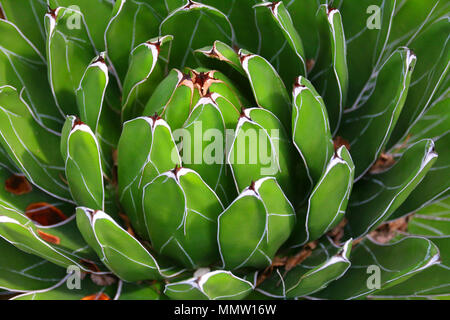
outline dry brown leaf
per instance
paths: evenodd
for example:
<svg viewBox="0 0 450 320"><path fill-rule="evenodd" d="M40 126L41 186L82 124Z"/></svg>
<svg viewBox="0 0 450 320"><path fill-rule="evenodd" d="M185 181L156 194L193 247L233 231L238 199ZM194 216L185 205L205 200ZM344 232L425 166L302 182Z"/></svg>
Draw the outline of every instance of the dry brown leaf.
<svg viewBox="0 0 450 320"><path fill-rule="evenodd" d="M5 182L5 190L16 195L21 195L26 194L32 191L32 186L28 181L23 175L18 175L12 174Z"/></svg>
<svg viewBox="0 0 450 320"><path fill-rule="evenodd" d="M379 173L384 171L388 169L394 165L396 161L392 155L384 153L382 153L379 157L378 159L372 166L369 170L370 173L373 174Z"/></svg>
<svg viewBox="0 0 450 320"><path fill-rule="evenodd" d="M409 220L411 219L412 215L409 215L383 224L369 234L371 238L380 243L387 243L393 239L399 232L405 232L407 229Z"/></svg>

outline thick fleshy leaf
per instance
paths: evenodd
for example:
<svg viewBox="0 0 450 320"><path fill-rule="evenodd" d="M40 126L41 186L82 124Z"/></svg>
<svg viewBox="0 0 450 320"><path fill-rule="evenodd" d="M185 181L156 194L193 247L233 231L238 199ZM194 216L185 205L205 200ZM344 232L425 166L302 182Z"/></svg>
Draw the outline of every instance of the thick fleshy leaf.
<svg viewBox="0 0 450 320"><path fill-rule="evenodd" d="M77 103L80 119L89 126L91 130L95 133L97 132L99 122L102 111L106 91L109 81L108 69L104 60L105 54L103 53L92 60L91 64L87 67L76 92Z"/></svg>
<svg viewBox="0 0 450 320"><path fill-rule="evenodd" d="M77 6L83 14L87 28L97 50L104 50L104 33L113 8L113 1L107 0L98 0L94 1L90 0L79 0L75 1L71 0L48 0L48 4L51 8ZM75 14L70 21L69 21L74 28L78 27L81 23L81 18ZM39 21L42 19L39 16Z"/></svg>
<svg viewBox="0 0 450 320"><path fill-rule="evenodd" d="M297 225L300 230L294 234L292 241L297 246L302 245L307 242L317 239L337 225L343 218L346 211L348 200L350 196L353 184L354 172L355 167L348 151L345 146L341 146L331 158L324 172L312 191L308 201L308 205L306 213L301 210L299 213L299 221ZM306 228L304 233L302 228Z"/></svg>
<svg viewBox="0 0 450 320"><path fill-rule="evenodd" d="M65 156L65 168L67 180L72 196L78 206L87 206L96 210L100 210L104 209L104 186L102 168L99 145L95 136L91 129L85 124L75 121L67 138L67 141L62 143L62 147L67 145L67 151L62 155ZM68 117L67 122L72 123L72 120Z"/></svg>
<svg viewBox="0 0 450 320"><path fill-rule="evenodd" d="M284 3L292 18L294 26L298 32L304 45L305 55L310 61L316 60L319 48L319 34L316 32L310 32L317 29L317 22L316 15L321 3L326 1L295 0L297 1L288 1Z"/></svg>
<svg viewBox="0 0 450 320"><path fill-rule="evenodd" d="M349 258L352 245L352 240L348 240L341 248L337 247L326 239L325 243L313 251L310 257L300 264L291 269L279 268L272 271L272 275L256 288L257 291L273 298L292 298L305 296L316 292L323 289L330 283L340 278L347 271L351 264Z"/></svg>
<svg viewBox="0 0 450 320"><path fill-rule="evenodd" d="M26 0L18 2L14 0L2 0L1 5L2 11L5 16L5 19L15 24L21 31L33 44L43 56L45 53L45 31L42 22L42 18L46 12L47 6L44 1Z"/></svg>
<svg viewBox="0 0 450 320"><path fill-rule="evenodd" d="M19 171L13 161L8 155L6 150L0 145L0 167L1 169L5 169L11 172L15 172L18 173Z"/></svg>
<svg viewBox="0 0 450 320"><path fill-rule="evenodd" d="M348 106L354 107L363 101L364 94L371 90L371 86L376 79L378 69L383 61L382 57L386 49L387 42L391 31L391 26L395 11L399 4L397 0L361 0L357 1L342 1L339 9L341 13L345 34L347 49L349 80Z"/></svg>
<svg viewBox="0 0 450 320"><path fill-rule="evenodd" d="M440 296L448 296L450 285L450 236L445 236L443 237L436 237L428 238L439 248L441 261L440 263L432 266L424 270L395 286L375 293L374 295L369 298L382 299L439 299Z"/></svg>
<svg viewBox="0 0 450 320"><path fill-rule="evenodd" d="M235 50L231 47L222 41L216 40L212 46L207 46L200 49L195 50L196 54L205 56L206 57L216 59L222 62L224 62L231 66L234 70L238 71L240 74L245 75L245 72L240 64L240 60L239 56Z"/></svg>
<svg viewBox="0 0 450 320"><path fill-rule="evenodd" d="M122 120L128 120L142 114L143 109L151 94L163 78L164 72L164 67L162 62L157 60L167 60L167 43L172 40L173 36L165 36L154 38L146 42L139 45L131 51L128 70L123 84L122 115ZM163 49L165 52L161 52Z"/></svg>
<svg viewBox="0 0 450 320"><path fill-rule="evenodd" d="M289 87L293 84L292 81L295 76L302 75L306 72L302 41L297 32L299 28L295 29L296 19L292 19L290 13L286 8L290 6L294 1L284 2L279 1L275 2L271 2L256 0L241 0L230 3L219 0L202 0L203 3L216 7L226 15L236 31L236 38L233 44L236 47L244 48L268 59L270 63L274 66Z"/></svg>
<svg viewBox="0 0 450 320"><path fill-rule="evenodd" d="M419 237L408 237L396 242L382 245L374 242L369 239L362 240L358 245L353 248L350 258L351 266L344 276L333 282L325 289L313 295L315 297L329 299L355 299L362 298L377 291L373 278L379 276L379 280L381 289L385 289L400 283L406 280L413 275L434 265L439 262L439 257L438 248L429 240Z"/></svg>
<svg viewBox="0 0 450 320"><path fill-rule="evenodd" d="M7 86L5 87L0 87L0 123L3 123L0 127L0 142L5 149L30 182L46 192L59 199L72 202L68 188L61 179L64 175L64 163L62 158L58 149L59 141L58 133L43 127L35 120L35 116L30 109L20 97L16 89L12 87Z"/></svg>
<svg viewBox="0 0 450 320"><path fill-rule="evenodd" d="M355 179L358 180L369 170L373 163L377 160L387 143L396 123L405 101L412 73L416 61L416 57L408 48L400 48L393 53L380 70L372 93L367 99L365 103L356 109L349 109L349 113L345 114L339 135L344 138L349 140L351 153L356 166Z"/></svg>
<svg viewBox="0 0 450 320"><path fill-rule="evenodd" d="M450 234L450 196L447 199L421 209L414 214L411 219L408 223L408 232L412 234L427 236L436 236L440 237Z"/></svg>
<svg viewBox="0 0 450 320"><path fill-rule="evenodd" d="M95 133L101 149L102 166L103 166L104 175L108 177L112 180L114 173L113 166L115 165L113 156L118 144L121 132L122 131L117 129L122 127L120 112L109 104L108 94L112 88L110 85L107 89L104 104L100 116L97 129Z"/></svg>
<svg viewBox="0 0 450 320"><path fill-rule="evenodd" d="M272 112L281 121L285 128L289 129L291 120L291 102L285 86L277 72L274 68L264 57L256 55L244 50L240 50L239 52L241 64L249 80L257 105Z"/></svg>
<svg viewBox="0 0 450 320"><path fill-rule="evenodd" d="M0 86L6 85L13 86L21 92L21 96L31 108L35 114L38 121L45 126L58 131L62 123L62 117L57 113L57 109L50 89L48 83L46 72L47 67L44 55L27 39L19 28L11 22L0 19L0 32L2 36L0 39Z"/></svg>
<svg viewBox="0 0 450 320"><path fill-rule="evenodd" d="M195 171L184 168L176 168L172 171L168 171L160 175L151 182L145 185L143 193L143 202L145 222L151 242L155 250L185 266L192 268L209 265L217 260L219 255L217 244L217 218L224 208L217 196ZM170 202L164 202L160 199L171 199Z"/></svg>
<svg viewBox="0 0 450 320"><path fill-rule="evenodd" d="M182 127L188 117L194 101L194 85L189 75L184 74L177 69L173 69L164 80L160 82L146 106L142 115L151 116L158 113L170 126L174 130Z"/></svg>
<svg viewBox="0 0 450 320"><path fill-rule="evenodd" d="M317 14L317 27L319 31L320 47L318 57L310 78L312 82L325 101L330 121L331 131L334 135L340 127L343 110L346 102L348 87L348 72L347 67L346 44L345 36L342 23L342 18L339 10L330 8L326 5L321 5Z"/></svg>
<svg viewBox="0 0 450 320"><path fill-rule="evenodd" d="M123 280L130 282L153 279L161 279L159 267L156 261L140 242L121 227L107 214L101 211L96 211L85 208L77 208L77 224L86 242L94 248L101 261L116 275Z"/></svg>
<svg viewBox="0 0 450 320"><path fill-rule="evenodd" d="M202 98L193 109L183 129L182 136L182 158L184 166L197 172L205 181L218 195L224 203L230 203L236 194L230 170L225 161L226 153L226 130L225 115L219 107L217 101L223 97L215 93L208 97ZM228 112L234 114L236 120L240 114L232 105ZM205 142L212 140L211 144Z"/></svg>
<svg viewBox="0 0 450 320"><path fill-rule="evenodd" d="M275 254L280 247L288 238L295 224L295 211L291 204L274 178L263 178L255 182L249 187L245 189L219 217L218 239L220 252L224 268L229 269L235 269L243 267L255 267L260 268L270 265ZM242 221L246 221L245 225Z"/></svg>
<svg viewBox="0 0 450 320"><path fill-rule="evenodd" d="M448 107L450 104L450 89L447 89L447 92L443 94L440 98L436 99L430 107L419 120L408 130L408 136L405 140L400 142L390 150L397 153L410 145L420 140L430 138L436 140L447 133L450 126L450 114L448 111Z"/></svg>
<svg viewBox="0 0 450 320"><path fill-rule="evenodd" d="M234 32L231 24L226 15L214 7L189 0L186 0L184 4L170 13L161 23L160 28L160 35L165 35L169 34L174 36L175 40L171 49L171 55L169 63L170 67L174 67L181 68L195 64L194 50L211 44L216 40L220 40L229 43L233 41L234 37Z"/></svg>
<svg viewBox="0 0 450 320"><path fill-rule="evenodd" d="M416 37L425 28L441 17L448 15L448 10L450 7L449 1L441 0L431 0L427 1L415 0L407 0L409 1L399 3L391 26L391 33L389 38L389 42L386 53L388 54L400 46L408 45L412 38Z"/></svg>
<svg viewBox="0 0 450 320"><path fill-rule="evenodd" d="M169 298L179 300L240 300L245 298L253 289L253 285L248 281L234 275L228 271L219 270L209 272L209 269L200 269L195 273L193 278L178 282L170 283L166 285L164 292ZM201 275L197 276L195 275L199 272Z"/></svg>
<svg viewBox="0 0 450 320"><path fill-rule="evenodd" d="M145 117L142 117L126 122L118 146L118 176L119 198L135 230L141 237L148 238L148 234L144 219L144 215L142 209L142 190L145 184L149 182L158 175L175 167L175 165L181 165L181 160L178 154L177 148L169 126L165 121L159 118Z"/></svg>
<svg viewBox="0 0 450 320"><path fill-rule="evenodd" d="M216 93L220 95L224 98L238 111L250 104L250 103L231 79L221 72L214 70L209 70L201 68L198 68L194 70L190 70L191 77L194 84L201 97L206 97L210 94ZM238 118L235 112L231 113L223 107L220 102L217 102L225 117L225 123L228 128L236 125Z"/></svg>
<svg viewBox="0 0 450 320"><path fill-rule="evenodd" d="M11 300L111 300L115 299L121 284L121 282L107 286L99 286L93 283L89 277L87 277L80 281L80 289L69 288L67 284L71 281L70 277L74 275L69 274L63 278L55 285L46 289L33 291L16 296Z"/></svg>
<svg viewBox="0 0 450 320"><path fill-rule="evenodd" d="M73 212L73 205L56 199L37 188L33 187L23 175L14 174L0 167L0 214L9 216L7 212L19 212L28 216L37 223L46 224L51 224L58 223L64 220ZM10 217L17 218L15 213Z"/></svg>
<svg viewBox="0 0 450 320"><path fill-rule="evenodd" d="M128 68L129 56L130 52L139 44L144 42L158 34L158 28L161 18L157 12L153 10L152 3L155 1L144 0L139 2L135 1L119 0L115 2L111 18L105 30L105 45L108 56L112 63L115 74L119 83L124 81Z"/></svg>
<svg viewBox="0 0 450 320"><path fill-rule="evenodd" d="M87 272L102 272L100 268L101 264L97 261L95 253L88 247L80 235L76 226L75 219L71 218L61 223L51 226L35 226L31 220L18 212L9 211L0 216L0 237L27 253L36 255L44 259L61 267L66 268L74 265ZM96 266L95 270L92 269L92 265Z"/></svg>
<svg viewBox="0 0 450 320"><path fill-rule="evenodd" d="M377 174L373 174L363 178L356 186L351 198L347 214L351 234L355 237L361 236L373 229L388 218L400 205L423 178L438 157L434 150L434 144L432 140L424 140L413 145L404 153L402 157L393 167L386 171Z"/></svg>
<svg viewBox="0 0 450 320"><path fill-rule="evenodd" d="M123 282L121 287L118 293L118 300L159 300L163 298L161 294L162 289L162 285L160 283L156 283L151 285L145 284L129 283Z"/></svg>
<svg viewBox="0 0 450 320"><path fill-rule="evenodd" d="M255 9L255 20L260 34L262 38L261 50L260 54L267 58L272 65L274 65L280 75L290 88L292 79L299 75L306 76L306 60L302 41L295 27L289 12L282 1L276 2L262 2L252 7Z"/></svg>
<svg viewBox="0 0 450 320"><path fill-rule="evenodd" d="M65 276L66 272L64 269L57 266L38 257L24 252L18 249L1 238L0 243L0 250L4 259L0 259L0 288L12 291L17 291L21 292L44 289L53 286Z"/></svg>
<svg viewBox="0 0 450 320"><path fill-rule="evenodd" d="M439 156L434 165L425 177L413 191L405 201L396 211L393 215L393 218L402 216L413 212L428 205L450 196L450 165L450 148L448 147L450 144L450 116L448 112L448 107L450 99L444 99L430 109L414 127L411 131L411 136L406 145L412 144L421 139L426 138L432 138L435 144L435 148Z"/></svg>
<svg viewBox="0 0 450 320"><path fill-rule="evenodd" d="M297 78L293 91L293 103L292 130L293 142L303 160L311 182L316 183L322 175L333 152L333 142L330 129L327 111L325 106L323 100L309 81L305 78L301 76Z"/></svg>
<svg viewBox="0 0 450 320"><path fill-rule="evenodd" d="M231 165L234 180L238 192L242 191L257 179L269 176L275 176L278 182L290 199L294 199L294 182L291 177L294 175L292 146L283 126L276 116L269 111L259 108L244 109L237 125L227 158L227 162ZM295 190L295 194L302 194L301 190Z"/></svg>
<svg viewBox="0 0 450 320"><path fill-rule="evenodd" d="M408 47L412 49L417 57L417 63L412 78L408 96L390 141L390 146L400 141L408 134L408 130L412 125L418 121L430 105L431 101L439 87L443 82L450 69L450 45L449 41L450 27L450 21L448 15L434 22L408 43Z"/></svg>
<svg viewBox="0 0 450 320"><path fill-rule="evenodd" d="M76 99L76 92L85 71L91 61L92 57L96 55L94 45L86 26L83 14L75 8L68 8L58 7L55 11L51 11L45 15L45 26L47 35L46 44L49 83L58 108L62 115L69 114L76 114L78 109ZM74 15L80 15L80 28L72 28L70 21Z"/></svg>

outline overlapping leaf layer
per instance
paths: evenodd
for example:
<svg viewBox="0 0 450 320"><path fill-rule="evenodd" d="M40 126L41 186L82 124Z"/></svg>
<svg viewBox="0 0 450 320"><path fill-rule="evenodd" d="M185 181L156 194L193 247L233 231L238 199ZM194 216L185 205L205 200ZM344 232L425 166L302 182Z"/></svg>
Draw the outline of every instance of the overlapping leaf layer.
<svg viewBox="0 0 450 320"><path fill-rule="evenodd" d="M450 187L449 2L444 0L297 0L272 2L251 0L0 0L0 293L14 293L14 299L307 299L417 299L448 299L450 292ZM79 290L70 290L78 282Z"/></svg>

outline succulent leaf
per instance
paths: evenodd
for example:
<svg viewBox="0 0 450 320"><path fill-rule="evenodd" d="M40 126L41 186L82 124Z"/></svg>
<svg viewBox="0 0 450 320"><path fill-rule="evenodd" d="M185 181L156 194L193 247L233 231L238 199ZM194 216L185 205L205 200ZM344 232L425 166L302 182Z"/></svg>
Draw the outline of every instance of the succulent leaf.
<svg viewBox="0 0 450 320"><path fill-rule="evenodd" d="M96 210L103 210L105 194L102 168L99 144L94 134L88 125L75 121L67 137L67 140L61 146L68 148L63 154L65 157L65 171L70 191L73 198L78 206L87 206ZM72 123L72 119L68 117L67 122Z"/></svg>
<svg viewBox="0 0 450 320"><path fill-rule="evenodd" d="M145 224L142 206L142 192L144 186L154 178L161 173L169 170L177 165L181 165L181 161L170 128L164 120L156 118L146 117L140 117L125 123L118 147L118 183L120 201L126 210L132 224L138 234L142 237L147 238L148 234Z"/></svg>
<svg viewBox="0 0 450 320"><path fill-rule="evenodd" d="M290 128L291 110L292 109L290 99L284 84L274 67L263 57L256 55L242 49L239 53L242 66L248 77L257 105L272 112L282 123L286 128Z"/></svg>
<svg viewBox="0 0 450 320"><path fill-rule="evenodd" d="M450 258L448 254L450 247L450 237L446 236L447 237L431 238L434 244L439 248L441 260L441 263L432 266L416 274L397 285L396 285L385 290L381 290L370 296L371 299L438 299L442 296L444 299L448 294L448 288L450 285L450 273L447 271L450 266Z"/></svg>
<svg viewBox="0 0 450 320"><path fill-rule="evenodd" d="M5 215L0 216L0 236L7 241L27 253L34 254L59 266L66 268L74 265L87 272L93 272L83 264L84 261L95 261L95 256L92 251L86 244L80 236L76 227L74 219L70 219L59 225L47 227L37 227L29 220L19 213L15 213L16 219ZM101 264L93 262L100 267Z"/></svg>
<svg viewBox="0 0 450 320"><path fill-rule="evenodd" d="M264 267L269 266L276 252L289 236L294 227L295 219L295 213L291 204L274 178L264 178L256 181L242 192L218 218L218 236L219 248L223 264L226 269L235 269L245 267ZM236 234L240 234L242 236L237 239ZM241 223L246 220L246 224Z"/></svg>
<svg viewBox="0 0 450 320"><path fill-rule="evenodd" d="M237 190L240 192L250 185L252 181L269 176L275 176L283 190L285 190L289 198L293 198L293 182L290 177L294 174L292 152L292 147L289 142L289 139L283 126L276 116L269 111L261 108L250 108L244 110L239 119L231 144L227 160L230 165ZM297 194L302 194L300 189Z"/></svg>
<svg viewBox="0 0 450 320"><path fill-rule="evenodd" d="M283 1L249 0L0 0L0 300L7 295L19 300L72 299L90 300L235 299L448 299L450 166L449 58L449 0L301 0Z"/></svg>
<svg viewBox="0 0 450 320"><path fill-rule="evenodd" d="M381 287L386 288L398 284L425 269L438 263L439 255L437 246L427 239L420 237L408 237L395 242L383 245L375 243L369 239L365 239L361 242L352 251L350 258L352 264L348 271L339 279L329 284L327 288L313 295L315 297L333 299L360 299L370 294L375 294L377 290L373 285L368 286L367 268L370 266L379 267Z"/></svg>
<svg viewBox="0 0 450 320"><path fill-rule="evenodd" d="M310 82L305 77L298 77L294 86L293 93L292 135L294 144L303 159L309 178L313 183L317 182L324 171L333 152L333 142L331 134L327 111L322 99Z"/></svg>
<svg viewBox="0 0 450 320"><path fill-rule="evenodd" d="M212 300L240 300L246 297L253 288L253 285L249 282L234 275L228 271L219 270L208 272L198 277L194 277L183 281L171 283L166 286L164 292L170 299L195 300L203 300L207 299Z"/></svg>
<svg viewBox="0 0 450 320"><path fill-rule="evenodd" d="M105 48L108 53L108 58L111 62L114 73L120 85L124 81L128 68L129 54L138 44L143 43L157 34L158 26L161 20L161 16L152 8L152 1L146 0L140 2L123 0L120 0L115 2L111 17L106 27L104 35L105 43Z"/></svg>
<svg viewBox="0 0 450 320"><path fill-rule="evenodd" d="M317 16L317 21L320 43L320 49L318 54L317 61L311 74L312 82L322 96L328 111L332 135L335 135L340 126L343 110L346 103L349 82L348 75L346 45L346 41L342 23L342 17L340 11L324 4L320 6Z"/></svg>
<svg viewBox="0 0 450 320"><path fill-rule="evenodd" d="M154 258L144 247L141 243L121 227L106 213L85 208L77 208L77 223L84 238L95 250L97 254L102 261L113 273L123 280L130 282L153 279L160 279L161 277L158 264Z"/></svg>
<svg viewBox="0 0 450 320"><path fill-rule="evenodd" d="M299 221L298 225L299 231L292 240L295 246L298 246L317 239L324 234L339 224L343 218L346 211L348 201L352 190L355 167L348 151L343 145L336 152L329 161L325 170L309 196L307 209L306 213L301 211L299 213ZM307 229L303 232L304 228Z"/></svg>
<svg viewBox="0 0 450 320"><path fill-rule="evenodd" d="M28 105L24 102L19 93L15 88L8 86L0 87L0 120L2 124L0 128L1 139L0 141L10 157L26 176L28 180L41 189L57 198L65 201L72 202L68 188L61 178L64 174L64 164L58 149L59 138L57 133L47 128L43 127L35 120L35 116L32 112Z"/></svg>
<svg viewBox="0 0 450 320"><path fill-rule="evenodd" d="M173 171L169 171L161 174L144 186L142 200L144 211L145 224L155 250L187 267L194 268L198 266L206 266L216 260L218 256L218 249L216 240L217 218L223 209L222 204L214 192L194 170L176 167ZM171 203L164 203L159 200L169 195Z"/></svg>
<svg viewBox="0 0 450 320"><path fill-rule="evenodd" d="M88 30L82 13L74 8L59 7L45 15L46 41L46 48L48 64L48 76L51 90L58 108L61 114L77 114L77 109L76 92L84 73L92 58L96 53L95 48ZM81 19L80 28L71 28L69 22L73 14L81 15Z"/></svg>
<svg viewBox="0 0 450 320"><path fill-rule="evenodd" d="M351 106L355 107L364 101L364 95L371 90L373 81L376 79L378 70L381 65L392 29L392 22L394 18L395 12L399 5L398 1L394 0L362 0L355 3L348 1L343 1L339 9L342 15L342 22L344 26L347 49L349 81L348 101L347 106ZM384 27L377 28L378 24ZM368 14L372 15L368 18ZM367 14L361 14L363 12Z"/></svg>
<svg viewBox="0 0 450 320"><path fill-rule="evenodd" d="M87 124L95 134L97 131L104 101L104 99L109 80L109 76L107 67L104 61L105 54L103 53L91 61L91 64L87 67L76 92L77 103L81 121Z"/></svg>
<svg viewBox="0 0 450 320"><path fill-rule="evenodd" d="M417 211L417 212L411 219L408 224L408 232L412 234L419 235L437 237L443 237L449 234L450 230L450 212L448 207L450 203L450 197L448 197L444 200L428 206Z"/></svg>
<svg viewBox="0 0 450 320"><path fill-rule="evenodd" d="M347 271L351 264L349 260L350 252L352 245L352 240L348 240L342 247L335 247L332 243L325 244L319 249L314 251L312 255L301 264L294 267L292 269L280 268L273 272L269 279L266 280L255 290L261 293L272 298L292 298L304 296L312 294L324 288L330 283L340 278Z"/></svg>
<svg viewBox="0 0 450 320"><path fill-rule="evenodd" d="M415 124L429 107L432 99L445 78L449 73L450 65L450 47L448 35L450 32L449 16L438 19L428 26L418 35L408 43L408 47L412 49L418 60L411 81L410 90L399 118L391 137L390 144L391 146L402 139L410 127Z"/></svg>
<svg viewBox="0 0 450 320"><path fill-rule="evenodd" d="M434 150L434 144L432 140L423 140L413 145L404 153L402 157L393 167L386 171L366 177L358 182L358 187L352 195L347 216L352 235L356 237L366 233L374 228L389 217L404 200L421 180L436 160L437 156ZM361 212L365 213L363 216Z"/></svg>
<svg viewBox="0 0 450 320"><path fill-rule="evenodd" d="M0 268L2 271L2 277L0 280L0 288L15 292L31 291L44 289L55 285L60 279L64 277L66 273L64 269L57 266L43 259L31 254L28 254L18 249L13 245L2 239L0 242L0 251L9 259L2 259L0 262Z"/></svg>
<svg viewBox="0 0 450 320"><path fill-rule="evenodd" d="M122 117L125 121L141 114L147 100L154 89L163 77L163 68L162 63L158 60L167 58L164 53L160 58L160 51L167 47L167 43L172 40L173 36L162 36L164 37L153 38L146 42L139 45L130 52L130 60L128 70L123 83Z"/></svg>
<svg viewBox="0 0 450 320"><path fill-rule="evenodd" d="M210 44L217 40L229 42L234 40L234 31L232 26L226 15L214 7L202 3L186 0L184 4L171 12L161 23L159 29L161 34L172 34L177 41L174 42L171 51L171 59L169 63L170 67L184 68L184 67L195 63L193 52L196 48L200 48ZM183 28L178 27L183 25Z"/></svg>
<svg viewBox="0 0 450 320"><path fill-rule="evenodd" d="M400 48L393 53L380 70L372 93L367 99L365 104L353 110L349 109L344 117L341 129L339 135L345 138L353 135L353 139L349 140L350 144L350 150L356 166L355 179L358 180L367 172L377 159L386 145L396 123L405 101L411 79L411 75L415 65L416 57L411 50L404 48ZM355 131L359 134L354 135Z"/></svg>

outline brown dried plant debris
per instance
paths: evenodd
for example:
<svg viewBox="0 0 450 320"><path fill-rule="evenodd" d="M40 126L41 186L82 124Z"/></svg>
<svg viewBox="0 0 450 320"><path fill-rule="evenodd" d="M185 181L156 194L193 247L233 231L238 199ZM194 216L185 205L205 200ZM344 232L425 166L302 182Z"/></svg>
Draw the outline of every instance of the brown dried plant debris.
<svg viewBox="0 0 450 320"><path fill-rule="evenodd" d="M100 272L100 270L96 263L92 261L85 259L80 259L80 261L79 262L88 269L92 271L93 272Z"/></svg>
<svg viewBox="0 0 450 320"><path fill-rule="evenodd" d="M107 274L96 274L92 273L90 276L93 283L94 283L99 286L109 286L117 282L117 278L115 276Z"/></svg>
<svg viewBox="0 0 450 320"><path fill-rule="evenodd" d="M329 231L327 235L328 235L331 240L332 240L334 244L339 246L341 243L342 238L343 238L345 233L344 229L348 222L349 221L345 218L343 218L336 227Z"/></svg>
<svg viewBox="0 0 450 320"><path fill-rule="evenodd" d="M260 274L259 274L256 282L256 286L258 286L262 283L268 278L269 278L272 273L274 268L280 267L284 267L285 271L283 276L285 276L287 272L294 268L296 266L300 264L304 261L311 255L313 251L317 246L318 240L305 244L300 251L296 254L292 256L279 257L277 256L273 259L272 264L268 267Z"/></svg>
<svg viewBox="0 0 450 320"><path fill-rule="evenodd" d="M15 195L21 195L26 194L32 191L32 186L26 178L22 175L18 175L12 174L5 182L5 190Z"/></svg>
<svg viewBox="0 0 450 320"><path fill-rule="evenodd" d="M308 59L306 62L306 66L308 74L311 70L312 70L315 65L316 61L313 59Z"/></svg>
<svg viewBox="0 0 450 320"><path fill-rule="evenodd" d="M392 155L387 153L381 153L381 154L377 160L368 171L372 174L380 173L388 169L394 165L396 161Z"/></svg>
<svg viewBox="0 0 450 320"><path fill-rule="evenodd" d="M350 145L349 141L340 136L336 136L333 140L334 146L335 151L337 151L340 147L344 145L349 151L350 149Z"/></svg>
<svg viewBox="0 0 450 320"><path fill-rule="evenodd" d="M43 226L48 226L56 224L61 222L67 219L67 217L61 210L54 206L48 203L44 202L37 203L33 203L27 206L25 210L25 215L32 220Z"/></svg>
<svg viewBox="0 0 450 320"><path fill-rule="evenodd" d="M375 241L381 243L387 243L400 233L407 231L408 223L412 217L412 214L401 218L385 223L380 226L375 230L368 234Z"/></svg>
<svg viewBox="0 0 450 320"><path fill-rule="evenodd" d="M41 230L37 230L37 232L40 238L47 242L57 245L61 244L60 243L60 238L56 236L50 234L42 231Z"/></svg>
<svg viewBox="0 0 450 320"><path fill-rule="evenodd" d="M126 214L122 213L119 213L120 218L121 218L125 225L127 229L127 231L131 236L136 237L136 235L133 229L129 218Z"/></svg>
<svg viewBox="0 0 450 320"><path fill-rule="evenodd" d="M80 263L88 269L91 271L89 272L83 272L83 279L88 273L93 283L100 286L108 286L113 284L117 282L117 278L113 275L109 274L97 274L101 271L95 262L85 259L80 259Z"/></svg>

